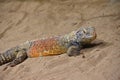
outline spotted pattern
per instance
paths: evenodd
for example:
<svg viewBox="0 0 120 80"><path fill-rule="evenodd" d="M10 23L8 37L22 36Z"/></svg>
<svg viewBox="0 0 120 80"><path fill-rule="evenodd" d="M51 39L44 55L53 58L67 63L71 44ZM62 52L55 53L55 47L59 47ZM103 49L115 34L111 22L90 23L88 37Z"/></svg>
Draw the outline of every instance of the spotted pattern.
<svg viewBox="0 0 120 80"><path fill-rule="evenodd" d="M58 42L59 40L55 37L53 38L49 38L41 40L34 41L32 46L31 47L28 52L28 56L31 57L35 57L44 56L48 56L61 54L66 52L67 50L65 47L61 46Z"/></svg>

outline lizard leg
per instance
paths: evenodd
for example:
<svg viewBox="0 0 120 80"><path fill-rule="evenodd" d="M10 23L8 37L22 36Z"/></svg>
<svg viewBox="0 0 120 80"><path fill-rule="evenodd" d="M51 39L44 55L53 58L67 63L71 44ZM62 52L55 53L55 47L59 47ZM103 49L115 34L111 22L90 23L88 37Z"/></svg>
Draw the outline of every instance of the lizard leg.
<svg viewBox="0 0 120 80"><path fill-rule="evenodd" d="M67 51L67 55L70 56L76 56L80 54L80 51L82 47L79 43L73 42L74 43L70 43Z"/></svg>
<svg viewBox="0 0 120 80"><path fill-rule="evenodd" d="M13 67L17 65L18 64L19 64L24 61L27 57L27 55L26 50L22 49L23 50L20 50L16 56L16 57L13 61L8 64L10 67Z"/></svg>
<svg viewBox="0 0 120 80"><path fill-rule="evenodd" d="M80 48L79 50L78 46L73 46L75 45L71 46L70 46L67 51L67 55L70 56L76 56L80 54Z"/></svg>

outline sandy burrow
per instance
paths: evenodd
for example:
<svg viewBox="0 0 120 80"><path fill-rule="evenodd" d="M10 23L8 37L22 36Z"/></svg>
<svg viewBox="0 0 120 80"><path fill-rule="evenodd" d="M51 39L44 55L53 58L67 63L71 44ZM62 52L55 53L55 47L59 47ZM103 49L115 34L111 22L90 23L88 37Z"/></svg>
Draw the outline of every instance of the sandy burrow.
<svg viewBox="0 0 120 80"><path fill-rule="evenodd" d="M82 26L94 26L96 29L97 35L97 39L92 43L101 43L97 45L92 47L83 49L82 51L85 55L85 59L80 55L76 57L69 57L65 54L60 55L56 56L52 56L36 58L30 58L25 61L22 63L12 68L8 68L6 71L2 71L5 65L1 66L0 67L0 80L120 80L120 1L118 0L0 0L0 52L2 52L10 48L20 44L28 40L39 39L37 38L59 35L63 35L67 33L77 29Z"/></svg>

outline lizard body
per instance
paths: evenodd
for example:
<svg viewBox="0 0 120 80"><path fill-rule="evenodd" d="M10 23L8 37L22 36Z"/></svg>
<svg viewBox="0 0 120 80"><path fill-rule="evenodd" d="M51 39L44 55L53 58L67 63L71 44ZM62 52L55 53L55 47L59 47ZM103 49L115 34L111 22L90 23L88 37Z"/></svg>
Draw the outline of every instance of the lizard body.
<svg viewBox="0 0 120 80"><path fill-rule="evenodd" d="M77 30L73 31L70 33L66 34L62 36L48 37L50 38L40 39L36 40L28 41L15 47L11 48L8 50L0 54L0 65L2 65L6 63L11 62L7 65L12 67L22 62L26 59L30 57L31 58L45 56L57 55L65 53L69 54L67 55L70 56L74 56L79 54L82 46L86 45L84 44L90 44L95 38L96 40L96 35L95 28L93 27L82 27Z"/></svg>

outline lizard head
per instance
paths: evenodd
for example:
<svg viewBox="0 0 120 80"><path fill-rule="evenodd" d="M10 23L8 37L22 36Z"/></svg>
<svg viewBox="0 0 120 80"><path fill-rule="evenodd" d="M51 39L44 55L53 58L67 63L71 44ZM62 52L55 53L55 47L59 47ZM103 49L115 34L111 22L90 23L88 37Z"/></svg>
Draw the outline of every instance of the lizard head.
<svg viewBox="0 0 120 80"><path fill-rule="evenodd" d="M97 35L96 36L95 28L93 27L82 27L76 31L76 34L77 42L80 42L84 44L88 44L89 43L95 39L96 39Z"/></svg>

